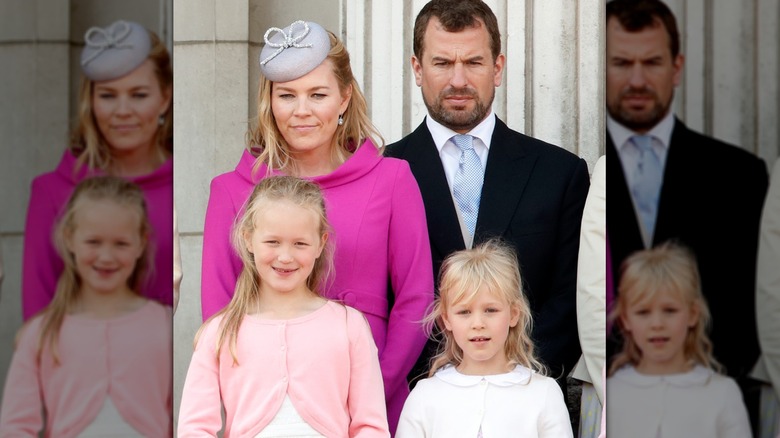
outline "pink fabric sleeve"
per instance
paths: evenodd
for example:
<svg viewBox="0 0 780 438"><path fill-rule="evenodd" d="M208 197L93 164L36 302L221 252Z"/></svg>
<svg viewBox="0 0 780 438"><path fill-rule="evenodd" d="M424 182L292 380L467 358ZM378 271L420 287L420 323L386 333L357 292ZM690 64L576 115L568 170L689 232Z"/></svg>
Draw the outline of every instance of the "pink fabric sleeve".
<svg viewBox="0 0 780 438"><path fill-rule="evenodd" d="M52 239L53 230L58 214L56 204L51 197L51 190L45 186L45 180L37 178L32 182L31 192L26 219L24 237L22 291L23 320L28 320L49 304L53 297L55 291L57 280L63 269L63 264L54 247Z"/></svg>
<svg viewBox="0 0 780 438"><path fill-rule="evenodd" d="M427 337L421 322L434 298L433 271L425 211L419 188L407 162L402 161L399 166L393 191L388 243L388 262L395 301L389 315L386 344L380 359L386 384L393 385L384 389L390 396L397 391L408 391L406 384L406 377L413 367L425 344ZM399 418L402 406L398 406L394 418Z"/></svg>
<svg viewBox="0 0 780 438"><path fill-rule="evenodd" d="M40 375L36 359L36 354L39 329L39 319L22 327L19 341L12 358L6 381L0 413L0 437L37 437L39 432L43 427L41 389Z"/></svg>
<svg viewBox="0 0 780 438"><path fill-rule="evenodd" d="M204 328L191 360L183 389L178 419L177 437L181 438L194 437L215 437L222 427L220 385L219 380L219 367L215 351L215 334L218 324L212 321Z"/></svg>
<svg viewBox="0 0 780 438"><path fill-rule="evenodd" d="M231 193L221 179L217 177L211 183L210 193L205 220L202 258L201 295L202 317L204 321L223 308L229 303L234 293L236 282L242 267L240 259L232 247L231 238L232 227L238 212L231 199Z"/></svg>
<svg viewBox="0 0 780 438"><path fill-rule="evenodd" d="M383 381L378 359L378 350L374 343L372 333L364 316L357 310L347 307L347 323L350 340L350 372L349 391L347 400L349 413L351 420L349 427L349 437L369 438L373 437L390 438L389 434L383 387Z"/></svg>

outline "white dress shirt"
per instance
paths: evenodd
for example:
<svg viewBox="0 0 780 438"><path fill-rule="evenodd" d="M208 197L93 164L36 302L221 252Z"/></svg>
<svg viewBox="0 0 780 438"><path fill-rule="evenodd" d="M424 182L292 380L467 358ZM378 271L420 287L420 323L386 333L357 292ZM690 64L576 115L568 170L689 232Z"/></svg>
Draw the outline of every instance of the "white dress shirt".
<svg viewBox="0 0 780 438"><path fill-rule="evenodd" d="M452 193L455 174L458 168L461 153L461 149L450 139L454 136L459 134L458 133L442 125L431 117L427 115L426 123L439 153L451 193ZM490 144L496 121L495 113L491 110L487 117L474 128L465 134L474 136L473 146L475 151L479 157L484 171L486 167Z"/></svg>
<svg viewBox="0 0 780 438"><path fill-rule="evenodd" d="M459 134L444 126L428 115L425 120L439 154L459 223L465 247L471 249L473 244L473 237L466 226L462 215L454 197L453 187L455 175L458 169L462 150L452 141L452 137ZM496 121L495 113L491 110L487 117L470 131L466 134L474 137L472 145L480 160L483 170L486 168L490 144Z"/></svg>

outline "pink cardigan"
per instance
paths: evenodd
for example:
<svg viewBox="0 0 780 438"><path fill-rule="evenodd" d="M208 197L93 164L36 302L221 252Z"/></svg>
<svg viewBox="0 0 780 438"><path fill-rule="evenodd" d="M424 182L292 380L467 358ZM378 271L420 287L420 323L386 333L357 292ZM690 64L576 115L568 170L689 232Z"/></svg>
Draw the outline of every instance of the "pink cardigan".
<svg viewBox="0 0 780 438"><path fill-rule="evenodd" d="M409 393L406 377L422 351L426 338L420 322L433 299L433 280L431 254L424 208L418 185L406 161L380 157L374 144L367 140L348 160L331 174L313 178L323 190L326 200L328 217L334 230L335 252L335 282L326 296L362 311L369 323L379 352L379 358L384 380L390 430L394 431L405 400ZM266 175L267 167L262 165L253 176L251 171L256 157L246 150L235 170L218 176L212 182L205 222L202 265L202 307L204 320L228 304L233 294L237 278L242 266L230 243L230 229L255 184ZM395 301L391 311L388 304L388 280L391 281Z"/></svg>
<svg viewBox="0 0 780 438"><path fill-rule="evenodd" d="M171 309L149 300L145 305L132 313L108 320L91 319L78 316L66 316L61 330L58 348L60 366L55 366L49 350L44 350L40 363L35 360L42 321L40 316L29 321L23 330L8 373L0 414L0 436L37 436L37 432L43 428L42 405L47 412L45 437L76 437L95 419L103 405L106 397L110 397L123 419L144 436L171 437L172 357Z"/></svg>
<svg viewBox="0 0 780 438"><path fill-rule="evenodd" d="M215 436L222 426L220 401L224 404L226 421L224 437L253 437L265 428L275 416L287 393L300 416L318 432L328 437L389 437L377 351L363 316L354 309L329 301L319 309L302 317L286 320L262 320L255 316L246 315L240 327L236 347L238 365L234 365L228 344L224 344L218 360L215 351L216 341L222 315L206 323L193 355L184 386L178 420L178 438Z"/></svg>
<svg viewBox="0 0 780 438"><path fill-rule="evenodd" d="M52 233L57 220L77 184L87 177L104 174L100 172L88 173L84 167L74 174L76 158L67 150L55 171L40 175L33 180L25 225L23 260L22 292L23 318L27 320L48 305L53 296L58 278L63 269L63 264L53 244ZM155 249L153 272L144 291L145 296L171 306L173 302L172 284L173 272L173 160L169 159L160 168L148 175L127 179L141 186L148 205L149 217L154 234L151 239Z"/></svg>

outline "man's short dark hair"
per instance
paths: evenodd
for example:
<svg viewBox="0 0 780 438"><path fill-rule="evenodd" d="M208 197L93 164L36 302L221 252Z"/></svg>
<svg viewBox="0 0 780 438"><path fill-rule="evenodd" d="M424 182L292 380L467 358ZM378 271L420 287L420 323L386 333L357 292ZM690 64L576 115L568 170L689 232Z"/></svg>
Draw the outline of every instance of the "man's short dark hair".
<svg viewBox="0 0 780 438"><path fill-rule="evenodd" d="M436 17L447 32L458 32L468 27L476 27L480 25L478 19L482 21L486 27L491 41L491 51L494 61L501 52L501 37L496 16L487 4L480 0L432 0L425 5L417 16L414 28L413 46L414 54L421 61L424 45L423 41L426 29L431 18Z"/></svg>
<svg viewBox="0 0 780 438"><path fill-rule="evenodd" d="M624 29L630 32L638 32L644 29L657 26L659 23L663 25L669 36L672 58L674 58L680 53L680 38L675 17L667 5L658 0L611 0L606 5L606 21L608 22L611 17L615 17Z"/></svg>

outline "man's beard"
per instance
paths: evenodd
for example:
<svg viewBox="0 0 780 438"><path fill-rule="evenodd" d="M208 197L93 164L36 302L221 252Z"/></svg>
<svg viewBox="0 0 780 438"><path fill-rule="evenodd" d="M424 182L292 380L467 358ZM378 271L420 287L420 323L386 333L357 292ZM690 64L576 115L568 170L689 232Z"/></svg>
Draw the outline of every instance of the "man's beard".
<svg viewBox="0 0 780 438"><path fill-rule="evenodd" d="M487 116L494 97L494 91L487 104L483 103L474 89L466 88L457 89L453 88L449 88L441 92L433 104L429 103L423 94L423 99L429 114L434 120L454 131L461 131L466 132L472 129L476 126ZM469 96L473 99L474 107L471 111L448 109L444 107L443 103L448 96Z"/></svg>
<svg viewBox="0 0 780 438"><path fill-rule="evenodd" d="M607 109L610 116L624 126L634 131L646 131L651 129L655 126L666 116L671 102L664 105L655 92L645 87L640 89L630 88L621 92L616 100L607 104ZM653 100L654 105L648 110L639 113L629 110L623 108L622 103L623 99L634 96L649 97Z"/></svg>

